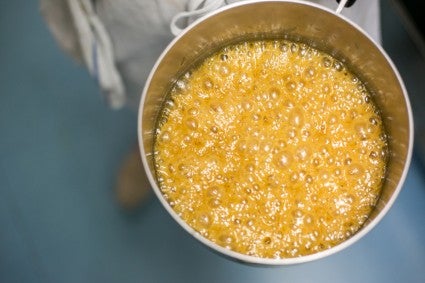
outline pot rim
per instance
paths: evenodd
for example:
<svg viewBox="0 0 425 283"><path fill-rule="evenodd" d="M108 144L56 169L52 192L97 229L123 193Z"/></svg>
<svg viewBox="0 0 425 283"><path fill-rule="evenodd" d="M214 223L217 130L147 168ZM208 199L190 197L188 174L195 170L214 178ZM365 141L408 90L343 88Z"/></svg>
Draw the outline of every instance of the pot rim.
<svg viewBox="0 0 425 283"><path fill-rule="evenodd" d="M352 245L372 230L381 220L386 214L393 204L399 193L406 179L412 156L414 131L412 110L405 86L401 77L393 62L381 46L358 25L344 16L330 9L319 4L298 0L247 0L226 5L198 19L192 23L170 42L158 58L147 79L141 96L138 115L138 138L140 151L142 162L150 184L159 200L171 216L179 225L196 239L214 251L233 260L252 264L276 266L298 264L313 261L336 253ZM406 104L409 127L409 139L405 165L397 186L386 205L373 220L367 223L351 237L331 248L312 254L298 257L286 258L263 258L239 253L223 247L209 240L201 235L182 219L176 213L165 199L156 183L155 178L149 169L149 165L147 160L143 142L142 118L144 110L144 105L150 83L158 67L166 55L180 39L194 27L208 19L224 11L247 5L256 5L264 3L293 3L313 7L321 10L348 23L373 43L389 64L395 75L401 87Z"/></svg>

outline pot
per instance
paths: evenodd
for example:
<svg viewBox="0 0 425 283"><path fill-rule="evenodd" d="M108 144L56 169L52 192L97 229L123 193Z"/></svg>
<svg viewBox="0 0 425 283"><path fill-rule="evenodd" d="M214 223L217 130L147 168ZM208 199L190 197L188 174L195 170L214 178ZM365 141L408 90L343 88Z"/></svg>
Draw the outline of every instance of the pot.
<svg viewBox="0 0 425 283"><path fill-rule="evenodd" d="M402 80L396 68L384 50L376 43L359 27L354 23L335 12L316 4L298 1L267 1L240 2L223 7L196 21L174 39L158 59L149 76L142 94L139 111L138 136L142 161L151 185L158 198L168 212L188 233L207 246L220 254L241 262L266 265L287 265L311 261L331 255L353 244L365 235L383 218L399 194L406 176L411 159L413 143L413 123L411 109L407 93ZM153 158L153 144L157 119L167 95L174 83L185 73L207 56L227 45L245 40L260 39L276 39L276 37L304 43L329 54L343 62L349 69L359 77L370 91L377 106L381 112L384 125L388 136L389 154L387 166L387 173L377 205L366 222L359 231L350 238L332 248L310 255L293 258L274 259L254 257L238 253L220 246L203 237L189 226L175 213L161 193L156 179Z"/></svg>

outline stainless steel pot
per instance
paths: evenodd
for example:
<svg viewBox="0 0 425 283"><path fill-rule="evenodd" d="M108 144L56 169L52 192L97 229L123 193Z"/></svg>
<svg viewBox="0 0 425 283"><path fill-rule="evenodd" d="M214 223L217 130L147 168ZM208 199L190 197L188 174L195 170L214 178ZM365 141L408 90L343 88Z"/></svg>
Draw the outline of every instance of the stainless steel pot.
<svg viewBox="0 0 425 283"><path fill-rule="evenodd" d="M397 197L405 179L411 158L413 143L413 123L411 109L407 93L399 73L382 48L354 23L334 12L319 5L298 1L266 1L241 2L224 7L195 22L171 42L159 58L146 83L140 103L138 133L141 156L148 178L157 196L168 212L187 232L206 245L221 254L242 262L270 265L285 265L305 262L325 257L348 247L369 232L385 215ZM221 47L239 41L249 39L267 39L269 38L285 38L306 43L330 54L342 61L366 84L382 114L384 123L388 135L390 154L386 176L381 196L376 207L363 227L353 236L335 247L315 254L295 258L279 259L268 259L249 256L226 249L204 238L185 223L171 208L161 193L155 175L153 160L153 145L156 121L165 98L173 83L184 73L198 62Z"/></svg>

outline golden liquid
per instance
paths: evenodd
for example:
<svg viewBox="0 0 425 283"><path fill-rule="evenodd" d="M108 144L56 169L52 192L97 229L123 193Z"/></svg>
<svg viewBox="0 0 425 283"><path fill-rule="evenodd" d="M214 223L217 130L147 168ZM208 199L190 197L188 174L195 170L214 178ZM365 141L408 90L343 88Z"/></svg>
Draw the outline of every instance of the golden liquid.
<svg viewBox="0 0 425 283"><path fill-rule="evenodd" d="M286 258L311 254L334 246L353 235L367 219L379 196L385 169L385 154L386 142L381 119L364 85L337 60L306 45L284 41L255 41L227 47L207 59L198 67L185 75L177 82L163 111L157 131L155 146L155 159L157 175L162 193L179 216L203 236L220 245L241 253L266 258Z"/></svg>

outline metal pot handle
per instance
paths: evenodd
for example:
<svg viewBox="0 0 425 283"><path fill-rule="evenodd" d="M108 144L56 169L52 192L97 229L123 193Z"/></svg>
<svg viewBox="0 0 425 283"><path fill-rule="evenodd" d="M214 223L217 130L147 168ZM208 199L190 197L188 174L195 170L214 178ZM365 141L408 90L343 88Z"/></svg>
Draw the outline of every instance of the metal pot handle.
<svg viewBox="0 0 425 283"><path fill-rule="evenodd" d="M352 6L355 2L357 0L336 0L336 2L340 4L338 6L335 13L340 14L342 10L344 7L348 8Z"/></svg>
<svg viewBox="0 0 425 283"><path fill-rule="evenodd" d="M229 1L225 0L189 0L189 10L187 11L181 12L175 15L172 19L170 25L170 29L173 35L177 36L179 34L183 31L184 27L179 27L177 22L183 19L187 19L193 16L200 16L216 9L223 5L227 5ZM338 13L339 15L344 7L351 7L355 2L355 0L336 0L339 4L336 10L337 15Z"/></svg>

